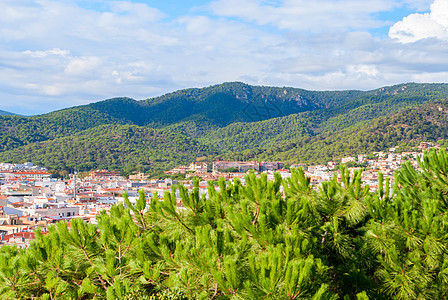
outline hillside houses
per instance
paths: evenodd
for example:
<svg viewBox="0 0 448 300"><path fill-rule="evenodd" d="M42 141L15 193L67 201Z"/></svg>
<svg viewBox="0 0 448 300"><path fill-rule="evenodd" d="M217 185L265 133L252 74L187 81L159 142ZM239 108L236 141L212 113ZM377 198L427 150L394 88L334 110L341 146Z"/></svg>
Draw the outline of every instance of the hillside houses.
<svg viewBox="0 0 448 300"><path fill-rule="evenodd" d="M283 163L279 162L261 162L253 161L249 162L233 161L222 161L218 160L213 163L213 173L222 173L230 169L235 169L239 172L245 172L249 170L260 171L260 172L265 171L269 171L281 169L283 168Z"/></svg>
<svg viewBox="0 0 448 300"><path fill-rule="evenodd" d="M188 166L179 166L170 170L164 173L169 174L185 174L189 172L197 174L206 174L208 171L208 164L205 162L193 162Z"/></svg>

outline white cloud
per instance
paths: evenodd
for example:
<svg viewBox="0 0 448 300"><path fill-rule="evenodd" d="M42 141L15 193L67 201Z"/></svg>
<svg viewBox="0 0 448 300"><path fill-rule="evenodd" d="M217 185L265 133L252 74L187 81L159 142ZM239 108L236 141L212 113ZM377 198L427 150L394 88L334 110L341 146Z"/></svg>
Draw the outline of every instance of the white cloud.
<svg viewBox="0 0 448 300"><path fill-rule="evenodd" d="M398 22L391 27L389 32L389 36L403 43L408 43L427 38L435 38L444 40L448 40L448 0L435 0L430 8L432 12L421 14L412 14L404 18L402 21Z"/></svg>
<svg viewBox="0 0 448 300"><path fill-rule="evenodd" d="M415 74L411 77L413 77L413 81L420 82L427 82L442 83L446 83L446 78L448 78L448 72L440 72L430 73L424 72L426 73Z"/></svg>
<svg viewBox="0 0 448 300"><path fill-rule="evenodd" d="M372 65L348 65L347 67L347 71L352 74L359 78L368 77L366 78L372 77L376 77L380 74L376 66Z"/></svg>
<svg viewBox="0 0 448 300"><path fill-rule="evenodd" d="M29 50L23 51L23 53L29 55L34 58L41 58L45 57L49 55L63 56L67 56L70 52L69 50L63 50L58 48L55 48L51 49L43 51L31 51Z"/></svg>
<svg viewBox="0 0 448 300"><path fill-rule="evenodd" d="M88 72L90 72L95 69L99 66L100 62L99 58L95 57L82 57L78 58L75 58L71 59L69 63L65 66L64 73L68 75L84 75Z"/></svg>
<svg viewBox="0 0 448 300"><path fill-rule="evenodd" d="M354 0L286 1L224 0L214 1L204 9L191 10L189 14L173 19L144 3L97 1L103 5L101 11L76 5L81 1L59 0L1 0L0 5L0 109L26 114L43 112L118 96L125 96L142 99L189 87L202 87L212 84L238 80L253 84L291 86L309 89L370 89L385 85L411 81L446 81L448 41L441 39L426 39L404 45L397 40L376 38L365 29L382 25L376 18L377 13L416 3L409 0L386 0L364 1ZM428 0L418 0L418 6L424 7ZM431 13L444 11L436 8Z"/></svg>
<svg viewBox="0 0 448 300"><path fill-rule="evenodd" d="M355 0L342 0L338 1L326 0L315 1L299 0L270 1L248 0L218 0L211 3L210 7L213 12L218 15L228 17L236 17L248 21L255 22L260 25L271 25L283 29L299 31L330 31L361 28L380 27L387 23L375 19L374 14L379 12L391 10L397 5L394 1L382 0L363 1Z"/></svg>

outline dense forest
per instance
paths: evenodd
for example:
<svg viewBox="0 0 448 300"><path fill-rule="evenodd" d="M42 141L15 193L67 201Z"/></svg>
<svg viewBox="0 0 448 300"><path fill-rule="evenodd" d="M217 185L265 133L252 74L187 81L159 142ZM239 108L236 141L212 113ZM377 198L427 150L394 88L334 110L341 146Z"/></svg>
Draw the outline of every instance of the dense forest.
<svg viewBox="0 0 448 300"><path fill-rule="evenodd" d="M393 185L379 173L378 190L371 193L369 186L362 186L359 170L352 175L342 167L340 180L335 177L314 190L302 169L293 170L291 179L283 180L277 174L274 181L268 181L265 175L247 174L244 186L237 179L232 183L220 179L218 189L211 182L208 189L209 197L199 195L198 181L191 192L181 185L165 193L163 200L157 198L145 199L143 192L135 204L131 204L125 194L125 205L114 205L109 212L102 212L96 225L86 223L80 219L73 219L69 224L62 222L50 227L48 233L36 232L37 239L25 250L10 246L0 247L0 298L6 299L321 299L447 299L448 271L448 156L445 150L428 152L420 162L420 170L414 170L409 163L396 172ZM180 195L184 209L177 209L176 191Z"/></svg>
<svg viewBox="0 0 448 300"><path fill-rule="evenodd" d="M153 169L158 170L172 168L186 161L193 161L198 157L217 154L211 147L201 144L192 138L162 129L155 129L133 125L102 125L76 133L68 137L62 137L50 140L34 143L1 153L0 160L7 160L11 158L19 158L24 161L32 161L36 164L57 170L71 170L116 169L128 173Z"/></svg>
<svg viewBox="0 0 448 300"><path fill-rule="evenodd" d="M375 151L383 151L395 146L397 151L406 151L417 147L421 141L435 142L445 146L448 138L448 99L443 100L429 101L421 105L401 110L398 113L364 122L338 131L330 131L312 136L306 136L276 144L266 148L255 148L248 150L220 155L223 159L235 157L242 160L253 159L263 160L270 159L293 163L298 161L304 163L319 163L326 162L334 158L350 155L363 154L369 154Z"/></svg>
<svg viewBox="0 0 448 300"><path fill-rule="evenodd" d="M316 92L293 88L254 86L236 82L212 86L207 88L182 90L155 98L139 101L128 98L116 98L57 111L43 115L29 117L17 116L0 116L0 161L19 162L29 161L57 170L70 170L76 168L82 171L103 167L121 171L124 175L134 171L157 171L166 170L178 164L187 164L199 157L204 160L211 161L217 158L239 160L280 160L290 163L323 163L344 155L383 150L398 145L408 149L422 141L435 141L447 139L445 120L446 100L440 100L448 97L448 84L423 84L409 83L367 91L336 91Z"/></svg>

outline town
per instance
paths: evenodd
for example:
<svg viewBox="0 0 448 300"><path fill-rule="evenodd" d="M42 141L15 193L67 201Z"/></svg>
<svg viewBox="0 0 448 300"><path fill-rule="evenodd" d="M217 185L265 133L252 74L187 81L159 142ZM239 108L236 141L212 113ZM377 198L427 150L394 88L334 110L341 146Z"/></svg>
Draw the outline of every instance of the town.
<svg viewBox="0 0 448 300"><path fill-rule="evenodd" d="M408 162L414 167L418 169L418 158L422 156L424 150L436 147L431 143L420 143L418 151L397 153L393 147L389 152L377 152L370 155L361 154L354 157L344 157L337 161L331 161L324 165L291 164L287 169L282 162L261 162L215 161L210 169L206 162L194 162L187 166L180 166L166 172L167 177L174 174L185 174L185 180L174 180L170 178L149 180L145 174L141 173L124 178L118 172L103 170L90 171L83 179L76 172L67 179L54 179L46 168L36 166L31 162L20 164L0 163L0 245L13 244L25 249L35 237L34 229L38 229L45 233L51 224L76 218L82 218L87 222L95 224L97 215L103 210L109 210L112 205L124 202L123 193L127 193L131 203L137 200L139 191L143 190L148 200L157 194L159 199L163 200L165 192L169 191L180 182L190 190L194 188L192 179L199 179L199 193L207 195L209 183L214 184L218 191L217 180L222 176L229 182L238 177L243 185L246 172L253 172L260 175L266 172L268 180L273 180L276 171L284 178L291 177L291 168L302 168L314 187L318 188L322 182L328 181L334 176L340 177L339 165L344 164L352 173L357 169L363 169L362 177L363 185L368 185L371 191L378 189L378 176L380 172L393 183L393 174L403 163ZM179 194L177 194L177 206L183 207Z"/></svg>

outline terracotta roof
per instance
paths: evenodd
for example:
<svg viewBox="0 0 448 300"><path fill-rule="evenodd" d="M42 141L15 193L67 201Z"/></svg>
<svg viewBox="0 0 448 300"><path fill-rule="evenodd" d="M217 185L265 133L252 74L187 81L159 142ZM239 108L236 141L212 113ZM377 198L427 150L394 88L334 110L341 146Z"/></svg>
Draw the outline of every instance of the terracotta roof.
<svg viewBox="0 0 448 300"><path fill-rule="evenodd" d="M8 240L12 238L20 238L31 239L35 239L35 233L33 232L18 232L20 233L16 233L5 235L3 237L3 241Z"/></svg>
<svg viewBox="0 0 448 300"><path fill-rule="evenodd" d="M108 191L112 191L123 192L124 190L120 188L106 188L103 190Z"/></svg>
<svg viewBox="0 0 448 300"><path fill-rule="evenodd" d="M19 172L13 172L13 174L17 174L30 175L50 175L52 174L47 172L41 171L21 171Z"/></svg>

